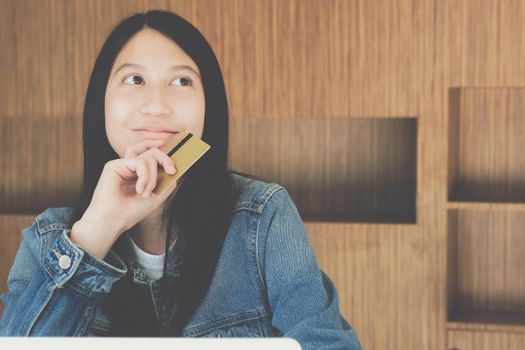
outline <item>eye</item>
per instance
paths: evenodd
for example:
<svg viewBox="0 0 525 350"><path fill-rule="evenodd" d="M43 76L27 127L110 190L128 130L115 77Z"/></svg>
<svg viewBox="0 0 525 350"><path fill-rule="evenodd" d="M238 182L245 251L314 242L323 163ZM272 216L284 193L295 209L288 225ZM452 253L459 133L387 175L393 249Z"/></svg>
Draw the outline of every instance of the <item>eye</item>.
<svg viewBox="0 0 525 350"><path fill-rule="evenodd" d="M143 78L137 75L131 75L127 77L122 81L126 84L131 85L143 84Z"/></svg>
<svg viewBox="0 0 525 350"><path fill-rule="evenodd" d="M174 85L183 86L191 86L193 85L193 81L189 78L185 77L180 77L182 78L177 78L171 81L174 82L179 82L174 84Z"/></svg>

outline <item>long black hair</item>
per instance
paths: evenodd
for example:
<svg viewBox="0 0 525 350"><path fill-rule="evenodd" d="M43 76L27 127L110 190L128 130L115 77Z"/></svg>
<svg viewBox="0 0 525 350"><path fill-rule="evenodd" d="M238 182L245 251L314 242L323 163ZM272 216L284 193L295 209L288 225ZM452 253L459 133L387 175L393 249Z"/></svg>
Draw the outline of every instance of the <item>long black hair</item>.
<svg viewBox="0 0 525 350"><path fill-rule="evenodd" d="M185 175L184 184L168 199L162 215L162 223L166 230L164 275L160 282L165 281L168 258L168 248L171 241L173 228L177 225L177 233L184 235L185 247L184 260L178 288L178 310L167 332L171 335L179 335L202 301L209 287L231 220L236 198L231 172L228 168L228 130L229 122L227 98L223 78L218 61L209 43L195 27L183 18L171 12L153 10L146 13L134 14L122 20L112 31L101 48L92 72L84 103L83 126L84 180L82 189L75 205L74 221L79 220L89 205L105 163L119 157L112 148L106 135L104 102L107 82L114 62L118 54L131 37L144 28L153 28L171 39L185 51L197 65L201 73L205 99L205 118L202 139L212 147ZM108 297L113 302L107 303L112 324L112 335L139 335L142 325L141 315L132 312L137 306L135 301L125 296L126 291L118 288L118 281Z"/></svg>

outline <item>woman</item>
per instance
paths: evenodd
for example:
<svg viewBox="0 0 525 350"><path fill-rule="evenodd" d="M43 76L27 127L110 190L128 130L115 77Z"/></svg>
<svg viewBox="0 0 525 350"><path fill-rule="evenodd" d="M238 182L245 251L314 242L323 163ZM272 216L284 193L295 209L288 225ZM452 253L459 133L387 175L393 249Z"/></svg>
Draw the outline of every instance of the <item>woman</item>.
<svg viewBox="0 0 525 350"><path fill-rule="evenodd" d="M359 349L360 345L353 330L340 314L336 287L318 266L310 246L304 226L293 202L284 187L231 172L227 169L228 123L227 101L221 70L212 49L197 29L177 15L161 10L127 17L113 30L102 47L94 67L87 92L83 117L84 185L78 200L72 208L49 208L38 216L32 226L23 230L23 238L8 279L9 291L2 296L5 310L0 321L0 335L62 335L258 337L283 335L297 339L304 349ZM184 175L184 179L159 195L153 194L158 170L174 174L173 162L160 148L183 132L190 132L211 145L210 150Z"/></svg>

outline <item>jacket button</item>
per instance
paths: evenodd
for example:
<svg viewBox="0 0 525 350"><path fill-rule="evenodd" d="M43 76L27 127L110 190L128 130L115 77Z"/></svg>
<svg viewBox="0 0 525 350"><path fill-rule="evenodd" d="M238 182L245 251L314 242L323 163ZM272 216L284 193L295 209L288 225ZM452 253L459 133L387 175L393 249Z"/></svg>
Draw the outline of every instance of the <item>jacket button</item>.
<svg viewBox="0 0 525 350"><path fill-rule="evenodd" d="M58 263L59 263L60 268L64 269L64 270L68 269L71 265L71 259L70 257L66 255L62 255L59 259Z"/></svg>

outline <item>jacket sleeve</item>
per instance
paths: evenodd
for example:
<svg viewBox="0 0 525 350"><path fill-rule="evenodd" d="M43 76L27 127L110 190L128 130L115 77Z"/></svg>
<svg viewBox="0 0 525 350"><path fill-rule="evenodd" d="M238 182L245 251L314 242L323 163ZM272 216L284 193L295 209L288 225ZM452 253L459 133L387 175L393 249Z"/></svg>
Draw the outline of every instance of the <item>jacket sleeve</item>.
<svg viewBox="0 0 525 350"><path fill-rule="evenodd" d="M362 349L356 333L340 313L339 308L338 293L335 286L328 276L321 270L312 251L304 224L293 201L286 190L282 187L270 196L265 208L270 214L267 223L267 233L264 256L264 277L266 285L269 304L272 311L272 325L276 328L286 337L295 338L301 345L303 350L354 349Z"/></svg>
<svg viewBox="0 0 525 350"><path fill-rule="evenodd" d="M126 267L120 258L111 251L103 262L71 242L68 236L69 230L59 229L41 233L36 222L30 227L23 229L21 242L7 280L8 291L1 295L4 307L0 320L0 336L76 336L85 335L92 319L94 308L110 290L112 285L126 273Z"/></svg>

